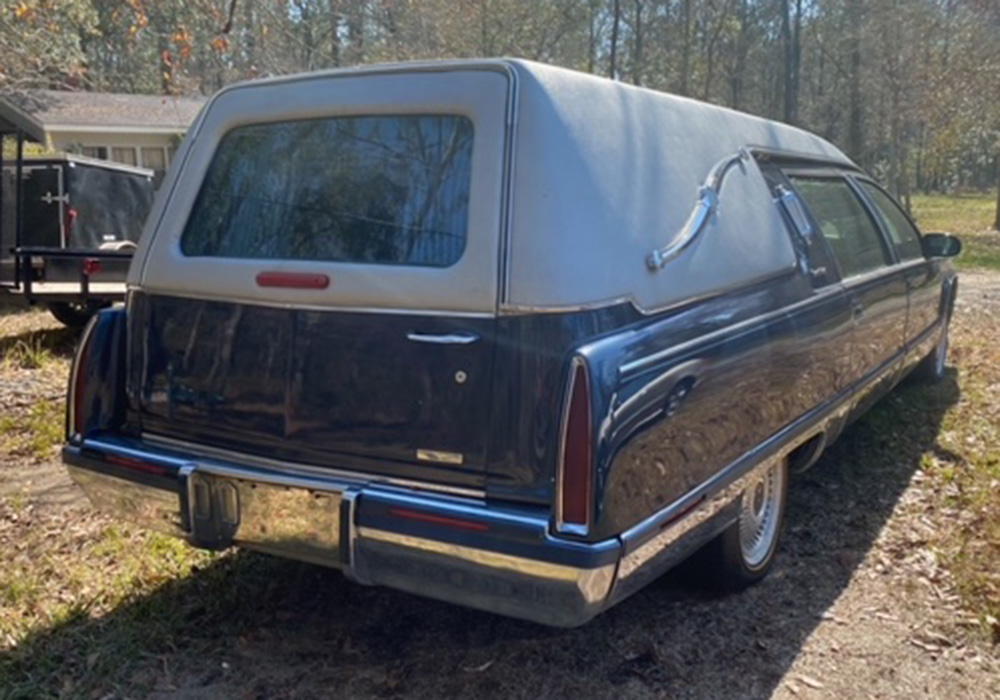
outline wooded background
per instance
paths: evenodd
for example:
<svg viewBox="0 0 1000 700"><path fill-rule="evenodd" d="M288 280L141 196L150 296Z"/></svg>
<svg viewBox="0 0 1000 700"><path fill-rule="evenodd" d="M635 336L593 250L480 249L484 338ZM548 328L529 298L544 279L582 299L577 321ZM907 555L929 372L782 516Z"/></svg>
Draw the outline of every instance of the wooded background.
<svg viewBox="0 0 1000 700"><path fill-rule="evenodd" d="M171 94L211 93L232 81L354 64L438 57L517 56L552 63L727 106L802 126L836 143L907 202L912 191L998 190L997 228L1000 228L1000 0L0 0L0 90L38 87Z"/></svg>

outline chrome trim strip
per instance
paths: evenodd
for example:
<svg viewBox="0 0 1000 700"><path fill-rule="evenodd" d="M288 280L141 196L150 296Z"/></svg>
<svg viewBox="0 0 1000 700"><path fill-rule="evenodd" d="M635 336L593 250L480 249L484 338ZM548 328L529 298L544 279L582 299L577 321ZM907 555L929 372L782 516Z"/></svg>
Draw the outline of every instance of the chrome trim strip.
<svg viewBox="0 0 1000 700"><path fill-rule="evenodd" d="M492 568L496 568L554 580L573 581L582 572L587 570L565 565L529 559L513 555L434 540L368 527L357 527L357 533L360 538L387 542L408 548L440 554Z"/></svg>
<svg viewBox="0 0 1000 700"><path fill-rule="evenodd" d="M195 460L194 474L199 475L207 475L249 481L283 487L322 491L343 491L352 483L335 479L320 478L307 475L284 472L280 473L252 471L245 468Z"/></svg>
<svg viewBox="0 0 1000 700"><path fill-rule="evenodd" d="M828 167L860 172L860 168L851 161L845 154L839 152L835 155L810 153L800 151L783 149L760 145L748 145L747 149L758 159L767 162L774 158L806 161Z"/></svg>
<svg viewBox="0 0 1000 700"><path fill-rule="evenodd" d="M725 338L730 340L733 334L749 330L757 325L764 324L788 314L796 312L809 306L827 301L832 297L843 293L842 287L836 283L825 287L807 299L735 323L712 332L643 357L620 365L618 370L620 378L625 379L659 362L675 355L681 355L695 348Z"/></svg>
<svg viewBox="0 0 1000 700"><path fill-rule="evenodd" d="M507 63L508 87L507 122L501 197L501 222L498 257L497 300L496 307L499 313L509 299L510 277L510 265L513 213L513 185L518 124L517 120L519 106L520 88L518 74L515 65Z"/></svg>
<svg viewBox="0 0 1000 700"><path fill-rule="evenodd" d="M414 342L431 344L448 345L467 345L472 344L480 340L480 336L475 333L430 334L414 332L407 333L407 339Z"/></svg>
<svg viewBox="0 0 1000 700"><path fill-rule="evenodd" d="M142 433L142 439L152 445L192 452L196 455L268 469L302 475L303 478L317 478L340 479L347 481L363 483L378 483L424 491L428 491L475 499L479 501L485 500L485 490L453 486L334 468L325 468L302 464L271 459L189 442L152 433ZM122 449L115 445L112 449ZM150 455L155 459L160 458L155 455Z"/></svg>

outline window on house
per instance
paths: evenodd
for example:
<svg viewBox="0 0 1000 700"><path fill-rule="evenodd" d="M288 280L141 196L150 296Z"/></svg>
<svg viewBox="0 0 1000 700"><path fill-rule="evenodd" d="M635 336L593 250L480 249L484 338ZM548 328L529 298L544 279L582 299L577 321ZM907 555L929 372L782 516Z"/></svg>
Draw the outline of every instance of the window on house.
<svg viewBox="0 0 1000 700"><path fill-rule="evenodd" d="M84 156L98 159L107 160L108 158L108 149L103 146L82 146L82 153Z"/></svg>
<svg viewBox="0 0 1000 700"><path fill-rule="evenodd" d="M111 150L111 160L120 163L133 166L137 165L135 147L113 147Z"/></svg>
<svg viewBox="0 0 1000 700"><path fill-rule="evenodd" d="M141 162L142 167L155 171L153 172L165 171L167 166L165 152L162 147L143 147L141 150Z"/></svg>

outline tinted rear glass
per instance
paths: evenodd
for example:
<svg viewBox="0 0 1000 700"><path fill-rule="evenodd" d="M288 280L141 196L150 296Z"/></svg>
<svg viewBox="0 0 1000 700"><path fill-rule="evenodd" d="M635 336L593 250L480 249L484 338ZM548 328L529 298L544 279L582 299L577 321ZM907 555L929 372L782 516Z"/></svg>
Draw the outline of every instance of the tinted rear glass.
<svg viewBox="0 0 1000 700"><path fill-rule="evenodd" d="M461 116L392 116L346 117L244 126L229 132L219 144L180 242L185 256L339 261L448 267L460 258L465 246L470 189L473 125Z"/></svg>

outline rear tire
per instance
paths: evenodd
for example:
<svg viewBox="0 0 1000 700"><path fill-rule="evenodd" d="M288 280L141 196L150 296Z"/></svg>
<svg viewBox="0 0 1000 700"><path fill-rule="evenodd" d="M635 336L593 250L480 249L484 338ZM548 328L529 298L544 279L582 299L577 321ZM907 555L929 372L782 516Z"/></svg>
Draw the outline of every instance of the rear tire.
<svg viewBox="0 0 1000 700"><path fill-rule="evenodd" d="M747 487L739 501L739 518L698 554L696 560L700 579L711 588L723 591L740 591L756 583L766 576L774 563L783 531L787 501L788 475L787 459L777 461Z"/></svg>
<svg viewBox="0 0 1000 700"><path fill-rule="evenodd" d="M102 308L100 304L91 303L87 304L72 302L48 302L47 308L54 317L66 326L70 328L77 329L83 328L96 313Z"/></svg>

